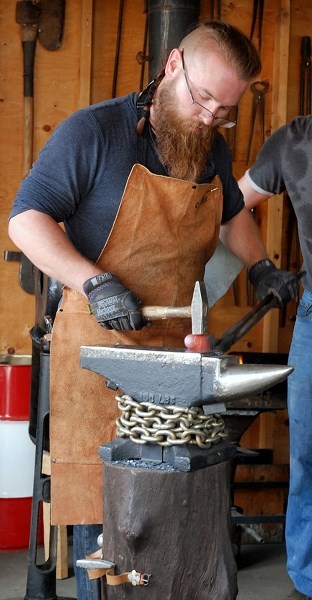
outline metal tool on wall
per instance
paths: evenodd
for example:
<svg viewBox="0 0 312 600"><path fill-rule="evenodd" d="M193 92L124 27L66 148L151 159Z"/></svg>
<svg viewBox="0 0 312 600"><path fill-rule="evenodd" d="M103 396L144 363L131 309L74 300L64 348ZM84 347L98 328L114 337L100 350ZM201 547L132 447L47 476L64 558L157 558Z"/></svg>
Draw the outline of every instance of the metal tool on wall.
<svg viewBox="0 0 312 600"><path fill-rule="evenodd" d="M23 176L26 176L31 168L33 155L33 115L34 81L34 62L40 12L40 8L38 4L28 0L23 0L16 3L16 22L20 25L23 53L23 75L24 87L23 91L24 95L24 151Z"/></svg>
<svg viewBox="0 0 312 600"><path fill-rule="evenodd" d="M218 1L212 0L210 0L210 6L211 20L221 20L222 7L221 4L222 4L221 0L216 0Z"/></svg>
<svg viewBox="0 0 312 600"><path fill-rule="evenodd" d="M265 95L269 89L269 81L256 81L251 84L250 89L253 95L252 113L251 118L250 131L248 144L247 151L247 155L246 164L250 163L249 162L253 138L256 120L259 113L260 124L261 128L261 141L263 145L265 138Z"/></svg>
<svg viewBox="0 0 312 600"><path fill-rule="evenodd" d="M142 51L138 51L136 57L138 63L141 67L140 82L139 89L140 93L143 90L145 73L145 63L151 58L147 54L148 31L148 13L147 0L145 2L144 14L146 14L143 41L143 47Z"/></svg>
<svg viewBox="0 0 312 600"><path fill-rule="evenodd" d="M41 0L41 2L29 0L22 0L16 3L16 22L20 25L23 53L24 106L24 153L23 176L27 175L31 167L33 158L33 139L34 117L34 68L36 44L37 38L45 49L50 50L55 50L60 47L62 38L65 9L65 0Z"/></svg>
<svg viewBox="0 0 312 600"><path fill-rule="evenodd" d="M119 6L118 23L117 28L116 45L115 52L114 69L113 73L112 94L112 98L115 98L116 94L118 71L120 52L121 37L122 27L124 8L124 0L120 0Z"/></svg>
<svg viewBox="0 0 312 600"><path fill-rule="evenodd" d="M45 343L43 337L39 337L39 330L36 331L37 354L32 352L32 387L31 394L36 393L37 404L35 414L36 419L35 428L38 423L38 435L36 435L36 450L30 536L29 541L26 588L24 600L44 599L51 600L57 600L56 585L57 526L50 526L49 555L44 562L40 561L38 550L38 537L40 508L43 502L50 503L50 478L42 473L42 462L44 442L49 436L49 343ZM20 26L23 51L24 99L24 149L23 176L27 175L32 166L33 156L34 85L34 63L37 38L45 49L52 51L60 47L62 38L65 10L65 0L42 0L38 2L30 0L23 0L16 3L16 21ZM31 262L23 253L6 251L4 256L5 260L20 260L19 282L23 290L29 293L35 293L36 287L36 299L38 303L38 288L35 284L35 270ZM32 396L31 402L35 401Z"/></svg>
<svg viewBox="0 0 312 600"><path fill-rule="evenodd" d="M256 24L258 20L258 48L260 53L262 42L262 27L264 8L264 0L254 0L253 3L253 10L251 30L250 37L251 41L253 39L256 25Z"/></svg>
<svg viewBox="0 0 312 600"><path fill-rule="evenodd" d="M24 107L24 128L23 135L24 147L22 176L25 177L30 171L33 160L34 101L34 70L36 43L38 38L41 45L46 49L52 51L58 49L61 45L63 30L65 10L65 0L43 0L39 2L34 0L22 0L16 3L16 9L15 18L20 27L23 52L23 85ZM35 285L33 269L33 265L23 253L14 251L4 251L4 261L20 261L19 276L19 284L25 292L33 294L35 290Z"/></svg>
<svg viewBox="0 0 312 600"><path fill-rule="evenodd" d="M299 115L306 115L311 114L311 72L312 67L311 58L311 38L308 36L303 36L301 44L301 55L300 78L300 105L299 109L300 111Z"/></svg>

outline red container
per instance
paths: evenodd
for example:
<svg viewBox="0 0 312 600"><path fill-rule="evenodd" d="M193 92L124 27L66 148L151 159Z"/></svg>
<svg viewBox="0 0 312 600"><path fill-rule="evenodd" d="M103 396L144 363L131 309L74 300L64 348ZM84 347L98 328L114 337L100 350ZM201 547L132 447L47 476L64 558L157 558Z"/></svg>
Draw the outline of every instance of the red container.
<svg viewBox="0 0 312 600"><path fill-rule="evenodd" d="M0 356L0 497L0 549L11 550L28 548L31 523L33 480L35 461L35 448L28 435L28 425L30 409L31 377L31 356ZM43 543L43 520L41 515L38 531L38 543Z"/></svg>
<svg viewBox="0 0 312 600"><path fill-rule="evenodd" d="M17 356L13 355L0 356L0 419L21 420L29 420L30 406L31 370L31 356L25 355Z"/></svg>
<svg viewBox="0 0 312 600"><path fill-rule="evenodd" d="M0 523L0 550L9 550L26 549L29 545L29 540L31 520L32 498L23 498L7 499L1 498L0 503L1 516ZM38 531L39 543L43 543L43 519L41 513L40 518Z"/></svg>

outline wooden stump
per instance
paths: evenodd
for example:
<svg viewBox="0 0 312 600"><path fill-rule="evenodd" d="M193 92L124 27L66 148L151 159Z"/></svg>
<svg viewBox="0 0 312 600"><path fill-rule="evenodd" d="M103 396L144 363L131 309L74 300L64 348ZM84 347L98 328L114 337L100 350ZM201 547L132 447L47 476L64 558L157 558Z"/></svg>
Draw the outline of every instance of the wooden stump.
<svg viewBox="0 0 312 600"><path fill-rule="evenodd" d="M104 462L104 541L103 552L104 558L116 563L116 574L134 570L152 575L148 587L133 587L130 583L114 587L106 585L105 594L108 599L146 598L153 600L235 600L237 593L236 568L230 537L230 460L202 469L186 472L170 469L145 468L119 463Z"/></svg>

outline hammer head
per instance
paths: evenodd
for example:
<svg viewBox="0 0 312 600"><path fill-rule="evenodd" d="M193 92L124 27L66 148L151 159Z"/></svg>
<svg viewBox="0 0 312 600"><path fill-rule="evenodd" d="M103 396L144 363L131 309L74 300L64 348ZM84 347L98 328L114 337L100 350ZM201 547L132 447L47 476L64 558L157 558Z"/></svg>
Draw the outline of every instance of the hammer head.
<svg viewBox="0 0 312 600"><path fill-rule="evenodd" d="M205 285L203 281L196 281L193 294L191 305L192 334L206 334L208 326L208 301L206 289Z"/></svg>

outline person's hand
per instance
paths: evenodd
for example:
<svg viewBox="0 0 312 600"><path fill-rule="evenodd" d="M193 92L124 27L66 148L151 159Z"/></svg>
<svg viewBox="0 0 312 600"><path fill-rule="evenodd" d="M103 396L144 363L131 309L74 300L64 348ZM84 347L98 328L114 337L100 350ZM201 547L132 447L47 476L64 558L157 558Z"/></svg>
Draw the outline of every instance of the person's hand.
<svg viewBox="0 0 312 600"><path fill-rule="evenodd" d="M89 300L90 308L98 323L102 326L108 329L123 330L138 330L144 327L145 322L139 308L139 301L131 290L127 289L119 280L116 276L111 273L107 272L95 276L85 281L83 285L83 289Z"/></svg>
<svg viewBox="0 0 312 600"><path fill-rule="evenodd" d="M284 306L287 302L297 300L299 288L297 275L289 271L278 269L270 259L264 259L255 263L249 270L249 279L255 289L257 299L261 300L267 295L272 293L276 298L278 308Z"/></svg>

